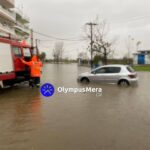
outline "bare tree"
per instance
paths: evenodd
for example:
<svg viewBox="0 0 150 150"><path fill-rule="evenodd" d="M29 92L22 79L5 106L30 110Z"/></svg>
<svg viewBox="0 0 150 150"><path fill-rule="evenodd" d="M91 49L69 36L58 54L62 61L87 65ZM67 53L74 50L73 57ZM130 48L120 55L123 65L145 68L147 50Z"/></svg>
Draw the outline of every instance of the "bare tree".
<svg viewBox="0 0 150 150"><path fill-rule="evenodd" d="M61 60L62 60L62 58L64 50L64 43L62 42L56 42L55 45L53 52L54 61L58 62L57 63Z"/></svg>
<svg viewBox="0 0 150 150"><path fill-rule="evenodd" d="M112 39L109 39L108 35L109 31L109 26L106 22L106 21L103 20L101 21L100 22L98 16L95 22L97 22L95 23L99 25L95 26L95 29L93 33L93 52L95 52L102 56L103 62L105 64L107 64L107 61L108 57L114 53L114 51L112 47L115 42L116 42L116 38ZM87 32L87 37L90 38L89 32L88 34Z"/></svg>

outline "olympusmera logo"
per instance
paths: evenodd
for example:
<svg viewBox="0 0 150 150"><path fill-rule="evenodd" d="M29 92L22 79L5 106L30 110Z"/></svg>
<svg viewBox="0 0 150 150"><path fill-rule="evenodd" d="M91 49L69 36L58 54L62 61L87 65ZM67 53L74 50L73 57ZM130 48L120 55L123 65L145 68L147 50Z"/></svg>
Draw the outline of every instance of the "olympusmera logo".
<svg viewBox="0 0 150 150"><path fill-rule="evenodd" d="M41 90L41 94L46 97L50 97L53 96L54 92L55 94L55 89L53 85L49 83L46 83L42 85Z"/></svg>
<svg viewBox="0 0 150 150"><path fill-rule="evenodd" d="M71 93L75 94L80 93L96 93L96 96L102 96L102 88L96 88L90 87L76 88L70 88L62 87L58 87L57 89L58 93L62 93L66 94Z"/></svg>
<svg viewBox="0 0 150 150"><path fill-rule="evenodd" d="M96 96L102 96L102 88L85 87L79 88L74 88L62 87L58 87L57 90L58 93L62 93L66 94L71 93L75 94L80 93L96 93ZM55 91L55 89L53 85L49 83L46 83L42 85L41 90L41 94L46 97L50 97L54 95Z"/></svg>

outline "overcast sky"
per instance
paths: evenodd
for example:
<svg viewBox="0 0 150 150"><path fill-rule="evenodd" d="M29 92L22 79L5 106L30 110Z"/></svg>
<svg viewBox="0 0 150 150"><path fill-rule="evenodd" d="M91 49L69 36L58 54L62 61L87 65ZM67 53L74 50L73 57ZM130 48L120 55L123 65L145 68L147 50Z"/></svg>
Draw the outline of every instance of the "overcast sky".
<svg viewBox="0 0 150 150"><path fill-rule="evenodd" d="M57 37L64 38L77 37L78 39L82 38L83 34L83 27L85 23L91 21L95 19L98 14L101 19L106 19L110 27L110 32L111 36L115 36L118 40L114 46L115 50L115 57L120 57L124 56L127 52L126 43L128 36L130 35L132 39L131 46L134 52L136 49L136 42L140 40L142 43L140 47L142 49L150 49L150 4L150 0L24 0L16 0L16 5L21 8L23 5L23 10L25 14L27 14L30 18L31 23L31 27L36 31ZM65 55L73 58L77 57L77 53L82 51L86 51L87 46L85 42L64 42L65 48ZM40 46L42 50L48 51L52 51L55 41L43 41ZM49 53L46 54L50 57L52 55ZM39 37L42 39L47 39L44 37Z"/></svg>

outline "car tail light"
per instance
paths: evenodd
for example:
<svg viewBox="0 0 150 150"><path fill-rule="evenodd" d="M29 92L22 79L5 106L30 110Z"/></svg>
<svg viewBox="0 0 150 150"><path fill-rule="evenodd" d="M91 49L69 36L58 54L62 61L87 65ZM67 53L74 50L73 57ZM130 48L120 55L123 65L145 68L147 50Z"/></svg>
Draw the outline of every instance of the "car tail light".
<svg viewBox="0 0 150 150"><path fill-rule="evenodd" d="M128 75L130 78L136 78L137 76L137 74L132 74Z"/></svg>

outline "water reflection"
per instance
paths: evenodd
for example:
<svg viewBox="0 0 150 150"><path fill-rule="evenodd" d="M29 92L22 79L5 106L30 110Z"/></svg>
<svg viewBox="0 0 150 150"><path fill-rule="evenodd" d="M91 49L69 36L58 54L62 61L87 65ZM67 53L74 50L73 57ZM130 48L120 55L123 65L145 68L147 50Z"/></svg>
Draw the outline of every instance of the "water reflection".
<svg viewBox="0 0 150 150"><path fill-rule="evenodd" d="M9 89L4 89L6 90L1 91L0 100L0 119L1 117L0 126L0 134L1 132L0 141L0 149L8 149L12 147L15 147L17 149L22 149L28 147L29 147L31 139L32 141L32 136L31 136L35 131L39 129L42 122L42 118L41 109L42 105L41 101L41 97L38 89L29 89L25 86L26 87L17 87ZM26 146L22 146L26 143L27 144Z"/></svg>

